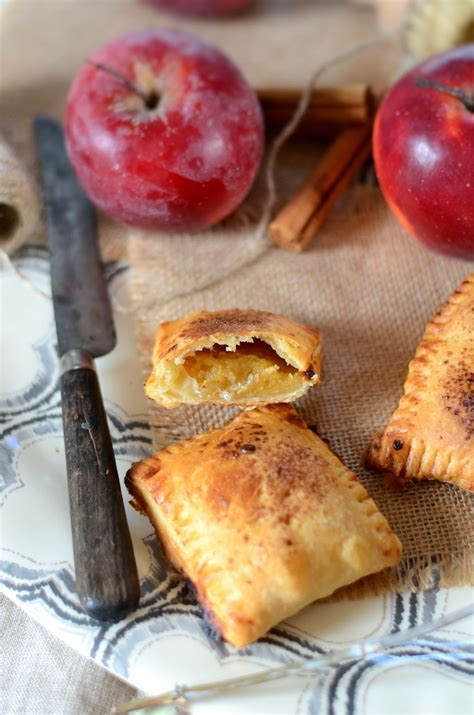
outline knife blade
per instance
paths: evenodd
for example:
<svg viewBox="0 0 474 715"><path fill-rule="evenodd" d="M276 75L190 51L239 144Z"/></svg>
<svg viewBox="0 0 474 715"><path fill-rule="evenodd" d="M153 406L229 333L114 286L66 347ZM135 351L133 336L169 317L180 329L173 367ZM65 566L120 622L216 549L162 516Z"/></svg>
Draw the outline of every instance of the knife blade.
<svg viewBox="0 0 474 715"><path fill-rule="evenodd" d="M117 343L111 307L98 247L95 209L78 183L67 156L63 132L59 123L47 117L37 117L34 121L34 130L40 163L47 222L48 243L51 260L51 283L61 371L60 383L70 510L77 592L82 606L92 617L102 620L117 620L137 605L139 597L139 584L132 543L126 519L113 448L93 359L111 351Z"/></svg>
<svg viewBox="0 0 474 715"><path fill-rule="evenodd" d="M85 350L95 357L105 355L115 347L116 338L111 307L96 240L97 229L95 209L80 186L69 162L64 145L63 131L58 123L46 117L38 117L34 123L42 174L44 201L46 206L48 225L48 242L51 264L51 278L59 356L63 355L72 349Z"/></svg>

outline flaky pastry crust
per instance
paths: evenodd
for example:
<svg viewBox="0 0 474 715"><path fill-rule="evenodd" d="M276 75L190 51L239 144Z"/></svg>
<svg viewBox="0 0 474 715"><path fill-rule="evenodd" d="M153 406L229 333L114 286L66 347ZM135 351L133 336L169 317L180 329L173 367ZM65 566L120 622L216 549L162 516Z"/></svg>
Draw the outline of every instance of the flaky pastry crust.
<svg viewBox="0 0 474 715"><path fill-rule="evenodd" d="M474 490L474 274L471 274L451 296L427 325L422 339L410 364L402 398L384 431L370 443L366 456L366 465L375 469L394 474L399 478L434 479L450 482L466 489Z"/></svg>
<svg viewBox="0 0 474 715"><path fill-rule="evenodd" d="M244 411L224 427L176 444L134 465L127 474L126 483L136 507L148 515L170 561L194 583L199 598L223 638L240 648L262 636L270 627L314 601L357 579L398 563L401 553L399 541L361 484L299 416L293 407L279 404Z"/></svg>
<svg viewBox="0 0 474 715"><path fill-rule="evenodd" d="M316 328L294 322L282 316L255 310L225 310L214 312L201 311L178 320L161 324L157 331L153 354L153 370L145 386L146 395L168 409L183 404L211 403L247 406L277 402L289 402L301 396L312 386L319 384L321 378L322 344L320 333Z"/></svg>

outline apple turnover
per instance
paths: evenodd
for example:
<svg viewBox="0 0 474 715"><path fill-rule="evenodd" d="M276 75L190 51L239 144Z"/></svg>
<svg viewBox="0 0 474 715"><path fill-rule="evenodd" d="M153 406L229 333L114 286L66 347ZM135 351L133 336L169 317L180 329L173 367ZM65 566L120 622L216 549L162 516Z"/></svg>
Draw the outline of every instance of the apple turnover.
<svg viewBox="0 0 474 715"><path fill-rule="evenodd" d="M419 479L435 479L453 483L467 489L474 490L474 273L455 292L427 325L422 339L410 364L402 398L385 429L370 443L366 456L367 466L404 478Z"/></svg>
<svg viewBox="0 0 474 715"><path fill-rule="evenodd" d="M402 547L386 520L358 480L308 427L291 405L278 404L247 410L223 427L176 444L132 466L126 477L126 484L133 497L132 505L149 516L169 560L192 581L202 604L209 614L213 624L225 640L240 648L256 640L275 624L317 599L327 596L344 585L399 562Z"/></svg>
<svg viewBox="0 0 474 715"><path fill-rule="evenodd" d="M310 387L318 384L321 378L322 344L320 333L317 329L294 322L282 316L254 310L227 310L215 312L201 311L178 320L161 324L157 332L153 355L153 370L145 386L146 395L167 408L172 408L182 404L211 403L248 406L264 403L289 402L303 395Z"/></svg>

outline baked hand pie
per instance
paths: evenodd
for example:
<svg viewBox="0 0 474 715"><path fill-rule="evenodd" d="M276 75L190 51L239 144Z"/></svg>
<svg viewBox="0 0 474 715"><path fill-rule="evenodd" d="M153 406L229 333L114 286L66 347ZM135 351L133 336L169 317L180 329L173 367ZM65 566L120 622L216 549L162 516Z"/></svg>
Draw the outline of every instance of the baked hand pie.
<svg viewBox="0 0 474 715"><path fill-rule="evenodd" d="M215 403L219 404L249 406L261 403L289 402L303 395L310 387L319 383L321 378L322 340L318 330L271 313L252 310L227 310L214 312L201 311L175 321L161 324L156 335L153 356L153 370L145 386L146 395L169 409L182 404Z"/></svg>
<svg viewBox="0 0 474 715"><path fill-rule="evenodd" d="M213 624L225 640L240 648L256 640L275 624L317 599L327 596L337 589L362 577L398 563L401 555L400 543L356 476L345 467L322 440L311 431L292 406L279 404L246 410L224 427L178 443L132 466L126 477L126 484L133 497L132 505L148 515L170 561L194 583L200 601L209 614Z"/></svg>
<svg viewBox="0 0 474 715"><path fill-rule="evenodd" d="M421 479L436 479L452 483L474 491L474 273L455 292L427 325L422 339L410 364L402 398L384 431L370 443L366 456L367 466L404 478Z"/></svg>

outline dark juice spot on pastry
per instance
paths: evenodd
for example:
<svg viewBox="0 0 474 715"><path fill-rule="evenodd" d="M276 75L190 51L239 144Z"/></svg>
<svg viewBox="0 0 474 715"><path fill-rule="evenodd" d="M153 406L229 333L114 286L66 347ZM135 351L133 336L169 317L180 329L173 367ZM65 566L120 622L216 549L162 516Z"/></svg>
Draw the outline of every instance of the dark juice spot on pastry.
<svg viewBox="0 0 474 715"><path fill-rule="evenodd" d="M295 413L290 413L286 418L286 419L289 423L302 428L305 429L307 428L306 422Z"/></svg>
<svg viewBox="0 0 474 715"><path fill-rule="evenodd" d="M255 445L251 444L243 444L240 448L240 452L244 453L244 454L248 453L252 453L256 451L256 449Z"/></svg>
<svg viewBox="0 0 474 715"><path fill-rule="evenodd" d="M403 441L399 440L394 440L393 445L392 445L394 450L399 451L403 448Z"/></svg>

